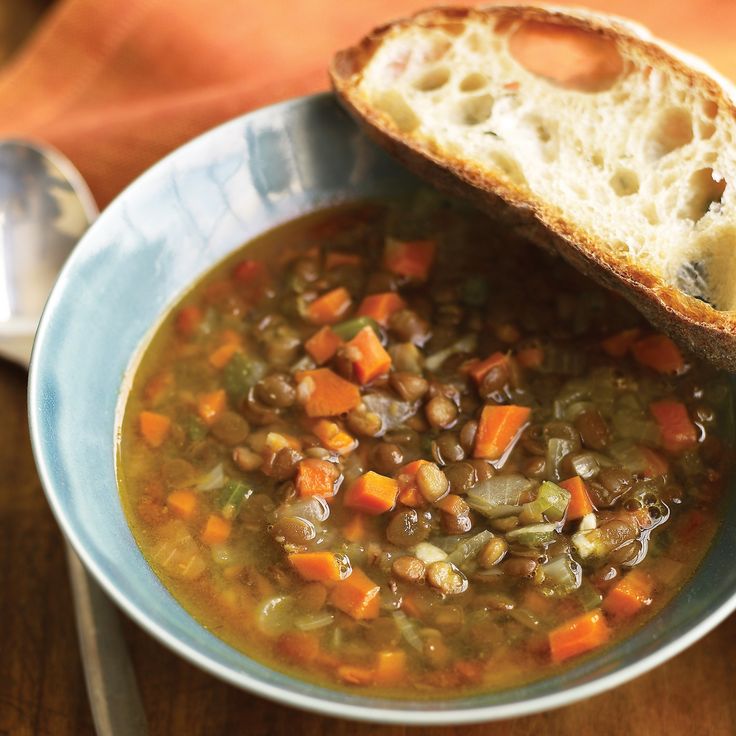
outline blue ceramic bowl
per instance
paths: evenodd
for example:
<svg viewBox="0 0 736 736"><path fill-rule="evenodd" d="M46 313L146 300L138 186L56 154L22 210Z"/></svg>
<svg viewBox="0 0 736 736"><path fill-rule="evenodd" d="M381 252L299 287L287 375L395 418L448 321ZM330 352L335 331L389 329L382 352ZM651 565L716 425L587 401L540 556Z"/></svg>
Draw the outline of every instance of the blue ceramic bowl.
<svg viewBox="0 0 736 736"><path fill-rule="evenodd" d="M724 511L725 521L708 557L692 581L663 612L631 638L562 673L524 687L462 699L399 702L330 690L280 674L236 651L199 625L172 597L146 563L126 523L115 482L116 442L132 369L163 316L193 281L247 240L280 223L320 207L371 195L389 195L417 187L417 182L367 140L328 94L288 102L251 113L206 133L162 160L121 194L85 235L66 265L49 300L38 331L30 374L30 423L35 456L48 499L60 525L84 563L112 598L139 624L180 655L222 679L276 701L331 715L372 721L411 724L459 723L512 717L560 706L617 685L665 661L704 635L736 607L736 493Z"/></svg>

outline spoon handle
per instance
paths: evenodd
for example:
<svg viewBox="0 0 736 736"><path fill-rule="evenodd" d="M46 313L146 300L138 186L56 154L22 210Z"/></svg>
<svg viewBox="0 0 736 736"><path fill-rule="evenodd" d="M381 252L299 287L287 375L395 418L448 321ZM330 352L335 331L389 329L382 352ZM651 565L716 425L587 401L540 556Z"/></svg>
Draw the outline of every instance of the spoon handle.
<svg viewBox="0 0 736 736"><path fill-rule="evenodd" d="M75 608L77 628L88 694L97 736L145 736L147 729L146 719L128 649L123 637L118 614L110 600L88 573L71 546L67 545L67 560Z"/></svg>

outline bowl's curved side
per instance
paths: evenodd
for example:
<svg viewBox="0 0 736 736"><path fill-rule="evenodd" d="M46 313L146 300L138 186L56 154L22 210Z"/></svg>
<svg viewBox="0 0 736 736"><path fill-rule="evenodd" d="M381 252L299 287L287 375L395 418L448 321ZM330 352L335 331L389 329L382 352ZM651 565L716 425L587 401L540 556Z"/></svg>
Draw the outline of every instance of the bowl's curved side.
<svg viewBox="0 0 736 736"><path fill-rule="evenodd" d="M283 675L239 653L195 622L168 593L142 556L127 525L118 495L115 471L115 449L121 408L133 364L163 315L193 281L243 242L278 224L319 207L363 197L388 196L416 187L417 182L365 139L329 95L318 95L264 108L212 130L171 154L123 192L85 235L64 268L48 302L38 330L29 380L29 413L34 454L48 500L64 533L98 581L126 612L169 647L220 678L286 704L346 718L399 723L457 723L505 718L557 707L611 687L644 672L685 648L736 608L736 498L729 506L725 523L711 553L694 580L661 615L627 641L556 676L524 687L451 701L394 701L334 691Z"/></svg>

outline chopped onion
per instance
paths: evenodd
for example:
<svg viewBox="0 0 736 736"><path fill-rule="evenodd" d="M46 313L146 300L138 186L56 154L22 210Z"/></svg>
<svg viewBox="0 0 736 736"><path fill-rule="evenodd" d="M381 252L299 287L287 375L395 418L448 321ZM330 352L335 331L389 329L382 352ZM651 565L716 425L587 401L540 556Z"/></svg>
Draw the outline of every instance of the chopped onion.
<svg viewBox="0 0 736 736"><path fill-rule="evenodd" d="M227 481L224 471L223 464L219 463L207 473L200 477L198 481L193 487L198 491L208 491L218 489L223 487Z"/></svg>
<svg viewBox="0 0 736 736"><path fill-rule="evenodd" d="M483 481L468 489L467 493L468 497L482 501L492 505L501 505L518 506L521 502L523 495L533 487L532 481L518 473L496 475Z"/></svg>
<svg viewBox="0 0 736 736"><path fill-rule="evenodd" d="M396 610L391 613L394 619L399 632L409 645L418 651L423 653L424 645L414 625L408 618L404 612L400 610Z"/></svg>
<svg viewBox="0 0 736 736"><path fill-rule="evenodd" d="M326 520L330 514L330 507L322 496L316 495L307 498L297 500L279 507L276 512L276 518L293 517L300 517L305 519L314 523L320 523Z"/></svg>
<svg viewBox="0 0 736 736"><path fill-rule="evenodd" d="M426 564L442 561L446 559L448 555L443 550L436 546L427 542L421 542L413 547L412 550L413 554L419 559Z"/></svg>
<svg viewBox="0 0 736 736"><path fill-rule="evenodd" d="M280 594L272 597L263 602L257 610L256 619L257 626L260 631L267 634L276 634L281 632L288 628L292 619L292 615L295 604L291 595Z"/></svg>
<svg viewBox="0 0 736 736"><path fill-rule="evenodd" d="M315 613L307 614L295 619L294 623L297 628L303 631L311 631L322 628L331 624L334 620L334 616L332 613L325 611Z"/></svg>
<svg viewBox="0 0 736 736"><path fill-rule="evenodd" d="M580 565L574 561L567 555L562 555L544 564L542 567L545 583L549 585L557 595L566 595L580 587L582 579L582 571Z"/></svg>
<svg viewBox="0 0 736 736"><path fill-rule="evenodd" d="M469 538L460 541L454 550L447 556L447 561L455 565L460 565L467 560L477 555L480 551L494 536L492 532L485 530Z"/></svg>
<svg viewBox="0 0 736 736"><path fill-rule="evenodd" d="M595 529L597 526L597 519L596 514L592 512L583 516L580 521L578 528L578 531L587 531Z"/></svg>
<svg viewBox="0 0 736 736"><path fill-rule="evenodd" d="M472 497L467 497L466 502L473 510L490 519L500 518L510 516L517 514L521 511L522 506L510 505L500 504L502 505L496 505L480 499Z"/></svg>
<svg viewBox="0 0 736 736"><path fill-rule="evenodd" d="M595 453L589 452L583 452L572 455L571 463L576 474L586 480L594 477L600 470L600 464Z"/></svg>
<svg viewBox="0 0 736 736"><path fill-rule="evenodd" d="M438 370L447 358L458 353L474 353L477 347L477 335L473 334L469 334L462 337L451 345L427 357L425 364L426 369L433 372Z"/></svg>
<svg viewBox="0 0 736 736"><path fill-rule="evenodd" d="M416 413L418 402L411 402L401 401L384 392L375 391L377 392L366 393L363 397L363 402L368 410L378 415L381 420L381 429L377 437L388 431L393 430L401 425L410 417Z"/></svg>
<svg viewBox="0 0 736 736"><path fill-rule="evenodd" d="M624 440L614 443L608 448L611 455L619 464L633 474L642 474L645 470L647 466L647 461L643 453L640 448L629 441Z"/></svg>
<svg viewBox="0 0 736 736"><path fill-rule="evenodd" d="M564 458L576 449L575 444L571 440L553 437L549 439L547 445L546 462L547 472L551 474L553 479L557 481L562 480L561 469L561 464Z"/></svg>

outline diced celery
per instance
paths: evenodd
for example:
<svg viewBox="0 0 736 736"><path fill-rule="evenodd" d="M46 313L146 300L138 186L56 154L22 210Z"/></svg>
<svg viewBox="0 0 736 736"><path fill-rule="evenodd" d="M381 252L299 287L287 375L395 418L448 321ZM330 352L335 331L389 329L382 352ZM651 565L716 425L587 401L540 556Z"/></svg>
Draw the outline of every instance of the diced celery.
<svg viewBox="0 0 736 736"><path fill-rule="evenodd" d="M506 539L510 542L514 542L526 546L532 547L541 546L554 540L556 533L556 527L554 523L531 525L515 529L506 534Z"/></svg>
<svg viewBox="0 0 736 736"><path fill-rule="evenodd" d="M268 368L263 361L247 357L242 353L236 352L227 364L223 370L223 385L231 401L236 404L242 403L251 388L266 375Z"/></svg>
<svg viewBox="0 0 736 736"><path fill-rule="evenodd" d="M598 607L601 603L603 598L601 594L587 579L583 579L578 590L578 597L585 611L589 611Z"/></svg>
<svg viewBox="0 0 736 736"><path fill-rule="evenodd" d="M204 438L207 433L207 428L198 418L191 416L184 422L184 428L188 439L195 442Z"/></svg>
<svg viewBox="0 0 736 736"><path fill-rule="evenodd" d="M494 536L492 532L485 530L471 537L460 541L452 552L448 556L446 560L456 565L460 565L467 560L477 555L480 551Z"/></svg>
<svg viewBox="0 0 736 736"><path fill-rule="evenodd" d="M524 505L522 508L526 508L533 518L535 517L544 516L548 521L556 523L563 519L570 499L570 493L566 490L555 484L549 481L544 481L541 485L536 499Z"/></svg>
<svg viewBox="0 0 736 736"><path fill-rule="evenodd" d="M251 496L254 490L243 482L231 480L227 482L223 489L221 506L222 510L222 516L230 521L238 515L242 502Z"/></svg>
<svg viewBox="0 0 736 736"><path fill-rule="evenodd" d="M365 327L370 326L379 338L382 336L380 328L376 321L372 318L367 316L359 316L339 323L332 328L335 333L343 340L347 341L353 338Z"/></svg>

